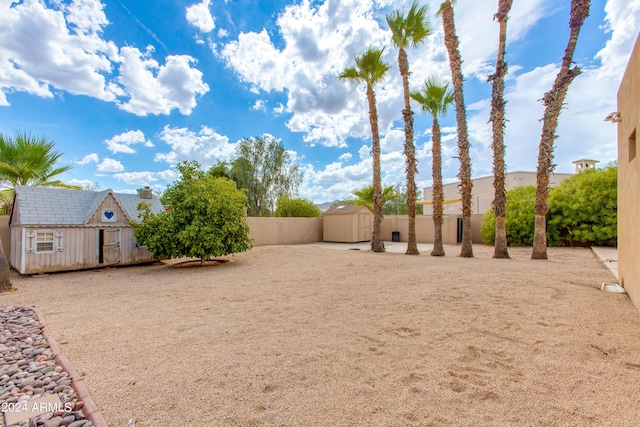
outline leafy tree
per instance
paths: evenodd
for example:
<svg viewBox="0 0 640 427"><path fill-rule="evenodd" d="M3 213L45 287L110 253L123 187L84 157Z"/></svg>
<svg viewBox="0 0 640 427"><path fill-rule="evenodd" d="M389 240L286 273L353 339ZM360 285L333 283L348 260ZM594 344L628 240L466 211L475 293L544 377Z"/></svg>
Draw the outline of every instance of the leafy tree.
<svg viewBox="0 0 640 427"><path fill-rule="evenodd" d="M342 79L349 79L358 82L362 82L366 83L366 91L369 109L369 116L372 135L373 175L372 198L372 206L369 207L374 213L374 221L372 245L373 252L384 252L385 250L382 238L381 228L382 220L382 207L383 207L380 164L380 142L378 124L378 117L374 87L382 79L389 69L389 65L381 59L384 49L378 49L370 48L355 59L356 67L346 69L339 77Z"/></svg>
<svg viewBox="0 0 640 427"><path fill-rule="evenodd" d="M562 60L561 66L551 90L543 96L542 101L545 106L541 138L539 145L537 173L537 188L535 208L535 215L536 219L534 240L531 259L547 259L546 222L546 215L548 211L547 199L549 194L549 180L555 166L553 162L553 148L554 142L557 137L555 133L558 125L558 118L563 105L570 84L581 72L580 66L572 66L573 56L577 43L578 36L584 22L589 15L590 5L590 0L572 0L569 25L570 29L570 36Z"/></svg>
<svg viewBox="0 0 640 427"><path fill-rule="evenodd" d="M508 245L515 246L528 246L532 244L534 231L535 217L533 210L535 199L536 188L533 184L528 186L522 186L513 188L506 193L506 206L505 229ZM496 235L495 229L496 225L495 214L495 210L491 209L483 216L481 227L481 234L484 242L488 244L494 244Z"/></svg>
<svg viewBox="0 0 640 427"><path fill-rule="evenodd" d="M471 226L471 212L472 192L470 147L463 90L463 76L461 67L462 61L459 49L459 41L456 33L453 4L455 4L455 0L445 0L437 13L442 16L444 35L444 41L448 52L454 90L458 143L458 151L460 166L458 177L460 181L459 187L462 200L462 210L463 230L460 257L473 257Z"/></svg>
<svg viewBox="0 0 640 427"><path fill-rule="evenodd" d="M277 217L320 217L322 214L318 206L309 200L296 198L291 198L287 195L282 195L277 200L275 213Z"/></svg>
<svg viewBox="0 0 640 427"><path fill-rule="evenodd" d="M223 161L219 161L211 167L206 173L214 177L219 177L231 179L230 168L228 163Z"/></svg>
<svg viewBox="0 0 640 427"><path fill-rule="evenodd" d="M445 115L449 106L454 100L454 95L446 81L431 78L426 80L422 91L412 92L411 97L418 102L422 110L430 114L433 118L432 127L432 149L433 209L434 233L434 247L431 253L432 256L445 256L443 244L442 232L443 212L443 203L444 199L442 177L441 142L441 137L440 126L438 120L438 116Z"/></svg>
<svg viewBox="0 0 640 427"><path fill-rule="evenodd" d="M407 193L408 223L408 234L407 255L420 255L417 246L415 221L417 189L415 181L415 175L417 171L415 153L413 122L413 114L410 103L409 77L410 73L408 57L406 51L407 47L416 47L423 43L427 36L431 34L431 30L427 16L428 10L428 5L420 6L414 1L406 15L398 9L385 17L392 34L392 42L398 52L398 63L403 85L404 105L402 112L405 125L404 131L405 135L404 153L406 158Z"/></svg>
<svg viewBox="0 0 640 427"><path fill-rule="evenodd" d="M499 0L498 11L494 17L500 24L498 49L495 73L487 78L492 84L492 96L490 120L492 127L493 138L492 143L494 183L494 200L493 204L496 223L495 227L496 233L495 239L494 258L509 258L507 246L507 241L505 217L506 213L505 167L505 151L504 138L505 118L504 79L507 72L507 66L505 59L508 14L512 6L512 0Z"/></svg>
<svg viewBox="0 0 640 427"><path fill-rule="evenodd" d="M238 187L245 191L248 199L248 212L250 216L260 216L269 215L273 212L277 198L282 195L294 195L302 181L303 175L298 166L292 163L290 155L279 140L267 133L260 137L254 137L240 140L237 145L237 158L231 163L230 178L237 183Z"/></svg>
<svg viewBox="0 0 640 427"><path fill-rule="evenodd" d="M393 188L393 193L397 194L397 196L392 198L384 205L383 212L384 215L408 215L408 202L407 204L408 195L405 187L401 184L396 184ZM424 206L420 204L415 207L417 214L423 214ZM416 195L418 199L422 199L422 191L418 189Z"/></svg>
<svg viewBox="0 0 640 427"><path fill-rule="evenodd" d="M353 193L357 198L354 202L355 205L362 206L366 206L373 212L375 200L374 202L375 195L374 186L368 186L361 189L354 191ZM400 195L394 191L394 186L388 186L383 189L381 195L381 216L382 214L382 208L388 203Z"/></svg>
<svg viewBox="0 0 640 427"><path fill-rule="evenodd" d="M611 246L617 246L617 166L609 166L602 169L587 169L563 181L556 187L551 190L549 196L549 211L547 227L547 236L551 244L563 243L571 245L580 244Z"/></svg>
<svg viewBox="0 0 640 427"><path fill-rule="evenodd" d="M140 245L145 245L155 258L175 258L184 256L200 258L202 265L209 258L245 251L250 248L249 229L245 216L246 202L246 195L235 187L235 183L229 179L215 177L202 171L197 161L178 163L177 168L180 175L179 179L168 187L164 195L170 209L159 214L152 213L147 204L141 203L138 207L142 220L139 224L133 223L135 237Z"/></svg>

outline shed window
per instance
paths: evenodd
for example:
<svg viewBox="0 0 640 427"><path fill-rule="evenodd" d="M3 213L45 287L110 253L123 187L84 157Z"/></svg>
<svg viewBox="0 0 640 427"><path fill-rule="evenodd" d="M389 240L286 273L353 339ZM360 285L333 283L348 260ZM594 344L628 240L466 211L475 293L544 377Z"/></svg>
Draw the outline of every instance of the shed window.
<svg viewBox="0 0 640 427"><path fill-rule="evenodd" d="M25 244L25 252L30 253L34 252L37 253L44 253L58 251L63 251L64 247L63 244L63 232L47 230L45 231L35 231L27 234Z"/></svg>
<svg viewBox="0 0 640 427"><path fill-rule="evenodd" d="M36 236L36 252L50 252L54 250L54 232L38 232Z"/></svg>

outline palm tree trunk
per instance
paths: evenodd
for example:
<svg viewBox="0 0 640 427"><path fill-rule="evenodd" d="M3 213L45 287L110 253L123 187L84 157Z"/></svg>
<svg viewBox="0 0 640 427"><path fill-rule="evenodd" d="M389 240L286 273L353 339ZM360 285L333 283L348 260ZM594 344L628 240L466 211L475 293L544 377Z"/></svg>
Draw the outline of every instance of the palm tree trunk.
<svg viewBox="0 0 640 427"><path fill-rule="evenodd" d="M413 138L413 115L410 104L410 95L408 78L409 74L409 65L407 55L405 50L400 47L398 55L398 61L403 84L404 102L405 107L402 112L405 125L405 137L404 152L406 160L407 194L408 218L408 241L406 255L419 255L417 245L415 219L416 213L416 201L417 191L415 181L416 168L415 149Z"/></svg>
<svg viewBox="0 0 640 427"><path fill-rule="evenodd" d="M492 82L492 109L490 119L492 123L493 139L492 143L493 153L494 192L494 212L496 220L494 258L509 258L506 228L505 152L504 138L505 118L504 77L507 72L507 65L505 61L507 26L508 15L512 5L512 0L499 0L498 11L494 18L500 23L499 42L495 73L487 79Z"/></svg>
<svg viewBox="0 0 640 427"><path fill-rule="evenodd" d="M10 268L3 249L2 243L0 240L0 292L8 291L13 289L12 283L10 281Z"/></svg>
<svg viewBox="0 0 640 427"><path fill-rule="evenodd" d="M444 256L445 254L443 247L442 231L443 211L443 194L441 152L441 135L438 121L434 116L432 127L432 174L433 184L432 188L433 210L432 218L434 223L434 246L430 256Z"/></svg>
<svg viewBox="0 0 640 427"><path fill-rule="evenodd" d="M373 183L374 221L372 245L373 252L385 252L385 249L382 237L381 226L383 218L382 211L383 204L382 197L380 159L380 143L378 125L378 119L375 95L373 88L370 84L367 84L367 98L369 106L369 116L372 135L373 176Z"/></svg>
<svg viewBox="0 0 640 427"><path fill-rule="evenodd" d="M460 55L458 38L456 34L453 8L450 0L446 0L443 4L441 9L445 36L444 40L449 56L455 100L459 158L460 166L458 177L460 181L459 187L462 200L462 210L463 228L460 257L473 257L471 226L471 203L472 195L471 164L469 152L470 145L468 139L468 132L463 91L463 77L461 67L462 60Z"/></svg>
<svg viewBox="0 0 640 427"><path fill-rule="evenodd" d="M556 132L559 117L570 83L582 72L578 66L571 67L573 55L577 44L578 35L585 20L589 14L590 0L572 0L571 4L570 29L570 37L562 61L561 67L557 75L551 90L545 94L542 101L545 106L543 118L543 126L539 148L537 174L537 183L535 207L535 228L532 255L531 259L547 259L546 216L548 209L547 203L549 179L554 170L553 157L553 144L557 137Z"/></svg>

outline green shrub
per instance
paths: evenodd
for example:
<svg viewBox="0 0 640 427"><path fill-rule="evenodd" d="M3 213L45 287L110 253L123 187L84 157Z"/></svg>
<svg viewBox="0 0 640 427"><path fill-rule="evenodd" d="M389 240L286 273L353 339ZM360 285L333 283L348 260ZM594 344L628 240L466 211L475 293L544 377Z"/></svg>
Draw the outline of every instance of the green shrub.
<svg viewBox="0 0 640 427"><path fill-rule="evenodd" d="M549 193L549 212L547 216L547 223L548 239L551 244L580 245L594 245L617 246L617 167L611 165L601 169L589 169L577 174L570 178L563 181Z"/></svg>
<svg viewBox="0 0 640 427"><path fill-rule="evenodd" d="M275 216L280 217L320 217L322 214L319 208L311 201L304 199L293 199L286 195L282 195L277 199Z"/></svg>
<svg viewBox="0 0 640 427"><path fill-rule="evenodd" d="M535 222L534 208L536 187L532 185L513 188L507 192L506 213L506 221L507 241L510 246L526 246L531 245L533 241ZM484 242L488 244L494 244L495 240L495 216L492 207L483 217L481 227L481 234Z"/></svg>

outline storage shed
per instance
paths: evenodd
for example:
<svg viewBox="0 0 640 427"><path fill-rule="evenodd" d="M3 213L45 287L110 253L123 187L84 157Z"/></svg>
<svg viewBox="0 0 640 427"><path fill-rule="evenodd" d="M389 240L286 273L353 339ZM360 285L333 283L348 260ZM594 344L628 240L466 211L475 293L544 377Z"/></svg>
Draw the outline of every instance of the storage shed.
<svg viewBox="0 0 640 427"><path fill-rule="evenodd" d="M329 242L353 243L367 241L371 241L374 214L366 206L346 205L333 206L323 213L323 240Z"/></svg>
<svg viewBox="0 0 640 427"><path fill-rule="evenodd" d="M153 213L165 211L163 205L148 187L138 190L137 194L121 194L108 190L96 192L44 187L15 187L14 205L10 219L11 245L10 265L22 274L28 274L85 269L104 266L134 264L154 261L146 247L137 245L129 220L138 221L137 205L142 202L149 204Z"/></svg>

